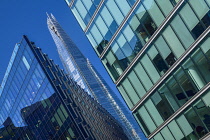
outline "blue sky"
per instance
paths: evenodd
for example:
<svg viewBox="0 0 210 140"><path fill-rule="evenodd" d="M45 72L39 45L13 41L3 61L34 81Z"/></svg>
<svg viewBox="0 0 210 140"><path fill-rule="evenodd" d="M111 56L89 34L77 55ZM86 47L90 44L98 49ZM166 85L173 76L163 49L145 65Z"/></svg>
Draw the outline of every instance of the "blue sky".
<svg viewBox="0 0 210 140"><path fill-rule="evenodd" d="M5 72L15 44L19 42L23 35L27 35L31 41L35 42L36 46L42 48L43 52L48 54L49 58L53 59L55 63L61 65L58 55L56 51L56 47L50 34L48 30L46 21L47 17L46 12L51 13L55 16L58 21L63 28L68 34L75 43L80 49L86 57L88 57L91 62L108 83L115 92L117 92L115 87L101 63L99 59L96 55L89 42L86 38L84 34L71 12L69 8L66 4L64 0L33 0L0 0L0 61L1 59L0 68L0 80L1 82Z"/></svg>

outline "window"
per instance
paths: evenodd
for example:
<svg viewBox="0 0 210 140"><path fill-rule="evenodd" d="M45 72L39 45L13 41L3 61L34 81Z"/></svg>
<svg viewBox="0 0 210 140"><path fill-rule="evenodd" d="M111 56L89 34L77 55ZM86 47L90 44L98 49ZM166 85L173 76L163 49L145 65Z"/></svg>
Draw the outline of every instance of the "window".
<svg viewBox="0 0 210 140"><path fill-rule="evenodd" d="M30 69L30 66L27 60L26 59L24 55L22 58L22 62L23 61L25 65L28 70Z"/></svg>
<svg viewBox="0 0 210 140"><path fill-rule="evenodd" d="M146 42L148 41L150 36L152 36L156 29L157 28L154 22L151 17L150 17L148 13L145 13L143 17L141 19L140 24L137 28L136 31L135 31L140 40L142 40L142 39Z"/></svg>
<svg viewBox="0 0 210 140"><path fill-rule="evenodd" d="M201 22L199 22L192 30L192 32L195 38L197 38L202 34L204 30L203 26Z"/></svg>
<svg viewBox="0 0 210 140"><path fill-rule="evenodd" d="M165 59L168 64L169 68L170 67L175 63L176 59L176 58L173 53L171 53L165 58L167 59Z"/></svg>
<svg viewBox="0 0 210 140"><path fill-rule="evenodd" d="M210 12L208 12L201 20L192 30L192 32L195 38L198 38L203 32L210 24Z"/></svg>
<svg viewBox="0 0 210 140"><path fill-rule="evenodd" d="M168 69L168 67L164 61L160 54L157 54L153 60L154 64L159 72L162 74L166 72Z"/></svg>
<svg viewBox="0 0 210 140"><path fill-rule="evenodd" d="M157 91L151 98L158 111L164 120L168 119L173 113L174 112L167 99L165 95L164 94L164 93L159 94Z"/></svg>
<svg viewBox="0 0 210 140"><path fill-rule="evenodd" d="M102 40L101 42L96 48L99 53L100 54L101 54L108 43L108 41L106 40Z"/></svg>

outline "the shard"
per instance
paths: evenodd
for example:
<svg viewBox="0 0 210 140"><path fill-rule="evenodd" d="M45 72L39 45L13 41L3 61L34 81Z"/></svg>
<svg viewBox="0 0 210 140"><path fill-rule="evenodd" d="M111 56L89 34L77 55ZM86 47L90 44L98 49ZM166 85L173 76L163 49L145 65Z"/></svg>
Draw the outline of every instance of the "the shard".
<svg viewBox="0 0 210 140"><path fill-rule="evenodd" d="M87 58L83 55L79 49L65 32L59 24L58 22L52 14L48 15L47 22L49 30L55 43L56 44L58 53L63 65L65 70L69 75L72 78L89 94L93 97L116 119L120 122L129 138L134 139L140 139L140 137L139 136L143 133L142 132L139 128L139 127L131 113L119 99L117 96L111 89L105 81L101 76L91 64Z"/></svg>

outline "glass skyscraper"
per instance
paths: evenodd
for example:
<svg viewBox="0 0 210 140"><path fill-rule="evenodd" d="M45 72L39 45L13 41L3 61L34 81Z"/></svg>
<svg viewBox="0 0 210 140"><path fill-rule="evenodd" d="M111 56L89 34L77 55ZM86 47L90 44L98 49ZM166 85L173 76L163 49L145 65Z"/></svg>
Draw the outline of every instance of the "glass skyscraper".
<svg viewBox="0 0 210 140"><path fill-rule="evenodd" d="M210 32L210 0L65 0L68 6L74 15L104 65L139 124L147 138L153 140L196 140L201 138L208 139L210 130Z"/></svg>
<svg viewBox="0 0 210 140"><path fill-rule="evenodd" d="M77 47L72 41L59 24L53 15L51 14L52 15L48 15L47 22L49 30L55 42L61 60L63 64L64 68L71 78L73 78L81 87L98 101L109 113L119 121L127 135L130 139L138 139L142 136L142 132L139 127L133 116L125 106L119 99L116 94L112 91L105 81L95 69L87 59L80 51Z"/></svg>
<svg viewBox="0 0 210 140"><path fill-rule="evenodd" d="M34 43L29 41L27 37L23 35L23 39L15 47L1 86L0 99L0 139L7 140L71 140L75 139L80 140L89 140L104 139L102 140L119 139L126 140L128 139L119 123L95 100L84 91L74 80L69 78L61 69L50 60L46 54L43 54L40 48L36 47Z"/></svg>

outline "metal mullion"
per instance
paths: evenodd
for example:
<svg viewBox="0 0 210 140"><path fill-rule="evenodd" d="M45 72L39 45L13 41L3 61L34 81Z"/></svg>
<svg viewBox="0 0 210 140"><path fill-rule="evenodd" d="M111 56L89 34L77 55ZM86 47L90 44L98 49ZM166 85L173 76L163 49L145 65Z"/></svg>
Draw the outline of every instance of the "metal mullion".
<svg viewBox="0 0 210 140"><path fill-rule="evenodd" d="M195 114L197 115L204 127L208 132L210 131L207 127L205 123L202 121L201 117L193 105L191 105L193 110L194 110ZM201 101L203 102L202 99ZM204 103L204 105L205 105L205 104Z"/></svg>
<svg viewBox="0 0 210 140"><path fill-rule="evenodd" d="M177 67L177 65L178 67L180 63L192 52L202 40L203 38L207 36L210 31L210 27L208 28L203 32L201 36L199 36L197 40L187 49L188 50L184 52L180 57L169 69L163 76L159 79L147 93L131 110L132 112L136 110L140 104L142 104L147 97L163 82ZM117 83L116 85L118 85Z"/></svg>
<svg viewBox="0 0 210 140"><path fill-rule="evenodd" d="M210 6L207 2L207 0L204 0L207 6L210 8Z"/></svg>
<svg viewBox="0 0 210 140"><path fill-rule="evenodd" d="M168 129L174 139L175 140L176 140L175 136L174 135L169 127L170 126L166 126L165 128L169 128Z"/></svg>
<svg viewBox="0 0 210 140"><path fill-rule="evenodd" d="M143 105L143 106L147 112L154 124L155 124L156 128L159 126L157 124L154 120L154 119L148 110L146 106L147 105ZM146 123L145 122L145 124L146 124ZM151 133L150 132L150 134L151 134Z"/></svg>
<svg viewBox="0 0 210 140"><path fill-rule="evenodd" d="M119 26L117 30L112 37L107 45L104 50L99 57L100 59L104 59L103 58L107 52L113 42L119 33L126 23L132 14L133 12L136 8L140 2L141 0L136 1L133 6L133 8L132 6L130 10L124 19Z"/></svg>
<svg viewBox="0 0 210 140"><path fill-rule="evenodd" d="M187 70L183 68L185 67L181 66L181 68L186 76L189 80L193 86L193 87L196 91L197 93L199 90L196 86L192 79L186 71Z"/></svg>
<svg viewBox="0 0 210 140"><path fill-rule="evenodd" d="M165 71L167 71L170 67L165 59L164 60L160 52L160 51L156 45L155 43L154 46L158 53L160 55L164 62L168 67L169 68ZM159 72L160 78L162 75L160 73L161 72ZM169 50L171 50L170 47ZM152 61L151 59L152 63L154 62ZM157 67L155 66L154 64L155 68ZM156 70L158 71L160 70ZM170 54L169 53L169 55L170 55Z"/></svg>
<svg viewBox="0 0 210 140"><path fill-rule="evenodd" d="M208 133L204 136L201 138L199 139L202 140L209 140L210 136L210 132Z"/></svg>
<svg viewBox="0 0 210 140"><path fill-rule="evenodd" d="M172 76L175 80L176 82L179 86L184 94L187 98L188 101L190 99L186 93L184 88L182 86L177 79L174 74Z"/></svg>
<svg viewBox="0 0 210 140"><path fill-rule="evenodd" d="M131 81L133 80L130 80L129 76L128 78L127 78L132 87L136 93L136 94L139 98L140 100L141 98L136 89L133 85Z"/></svg>
<svg viewBox="0 0 210 140"><path fill-rule="evenodd" d="M200 20L204 17L200 18L199 17L190 3L189 1L188 4L191 9L195 15L199 22L198 22L192 30L200 23L204 29L205 31L206 28L204 24L204 23ZM205 15L204 14L204 16L205 16ZM194 35L193 36L194 38Z"/></svg>
<svg viewBox="0 0 210 140"><path fill-rule="evenodd" d="M73 6L75 0L72 0L68 6L71 7Z"/></svg>
<svg viewBox="0 0 210 140"><path fill-rule="evenodd" d="M210 65L210 56L208 59L208 56L204 53L202 47L201 49L201 45L200 48L202 52L202 53L207 60L207 64L208 62Z"/></svg>
<svg viewBox="0 0 210 140"><path fill-rule="evenodd" d="M181 107L181 106L178 101L176 97L175 98L175 94L173 94L173 93L170 88L169 89L168 83L165 83L166 86L168 90L174 99L174 100L179 108ZM175 110L173 110L173 107L172 109L173 113L177 111ZM174 79L173 75L172 76Z"/></svg>
<svg viewBox="0 0 210 140"><path fill-rule="evenodd" d="M202 78L202 80L203 80L207 83L209 81L206 81L202 73L201 74L201 69L200 71L199 67L195 61L193 59L191 55L190 57L191 61L192 61L195 66L195 67L198 71L198 72ZM202 54L202 49L201 52Z"/></svg>
<svg viewBox="0 0 210 140"><path fill-rule="evenodd" d="M84 28L84 33L88 33L87 32L92 24L95 18L103 4L105 0L101 0L95 11L90 20L88 24L87 23L85 30Z"/></svg>
<svg viewBox="0 0 210 140"><path fill-rule="evenodd" d="M147 91L145 86L140 78L137 74L136 70L132 71L134 72L137 78L145 91ZM142 98L141 96L140 100ZM141 65L141 64L140 63L140 65Z"/></svg>
<svg viewBox="0 0 210 140"><path fill-rule="evenodd" d="M182 5L184 2L184 0L180 0L178 3L170 13L165 19L155 32L151 37L149 40L144 46L141 50L136 56L131 63L126 69L124 72L118 79L115 83L117 85L118 85L131 69L140 58L145 52L151 44L156 38L165 26L170 20ZM100 56L101 59L104 56Z"/></svg>
<svg viewBox="0 0 210 140"><path fill-rule="evenodd" d="M127 91L123 85L121 85L123 89L126 93L126 94L129 98L129 99L133 105L134 106L135 105L131 99L131 98L127 93ZM127 104L127 103L126 102L126 104Z"/></svg>
<svg viewBox="0 0 210 140"><path fill-rule="evenodd" d="M172 121L180 114L188 107L196 100L199 99L200 96L204 93L209 90L210 86L210 82L205 86L198 92L196 94L194 97L195 98L192 98L181 107L170 117L155 130L147 137L149 139L153 137L155 135L160 131Z"/></svg>

